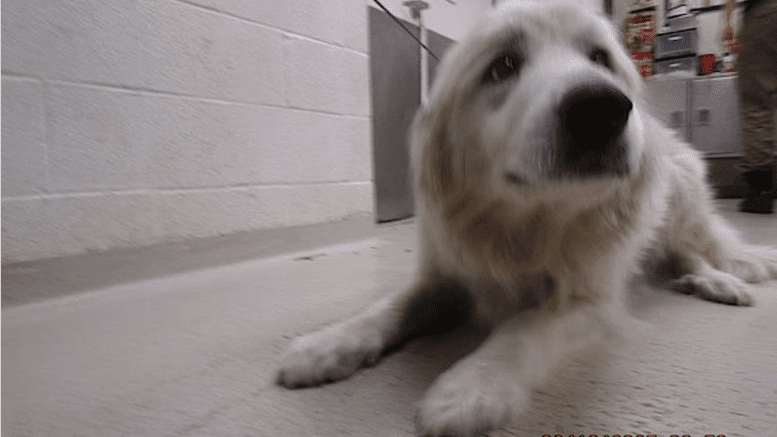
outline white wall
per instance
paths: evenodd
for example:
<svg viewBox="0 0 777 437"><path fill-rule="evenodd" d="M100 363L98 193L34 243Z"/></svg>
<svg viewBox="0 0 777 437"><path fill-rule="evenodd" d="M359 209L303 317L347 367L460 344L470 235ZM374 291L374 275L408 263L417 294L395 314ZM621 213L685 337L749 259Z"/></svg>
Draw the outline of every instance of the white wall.
<svg viewBox="0 0 777 437"><path fill-rule="evenodd" d="M445 0L425 0L430 7L422 12L424 22L426 27L440 34L457 41L461 39L467 32L491 7L492 0L453 0L455 5ZM383 5L397 17L415 24L410 8L403 5L405 0L380 0ZM369 2L374 7L380 9L374 2Z"/></svg>
<svg viewBox="0 0 777 437"><path fill-rule="evenodd" d="M553 4L561 3L574 4L579 5L593 11L603 12L604 8L604 0L530 0L540 3L555 3ZM520 0L500 0L496 3L501 4L506 3L510 1L522 1ZM615 3L620 0L614 0Z"/></svg>
<svg viewBox="0 0 777 437"><path fill-rule="evenodd" d="M4 0L2 7L2 257L4 262L26 260L250 230L336 220L354 214L373 214L367 19L366 0L288 0L276 2L257 0Z"/></svg>

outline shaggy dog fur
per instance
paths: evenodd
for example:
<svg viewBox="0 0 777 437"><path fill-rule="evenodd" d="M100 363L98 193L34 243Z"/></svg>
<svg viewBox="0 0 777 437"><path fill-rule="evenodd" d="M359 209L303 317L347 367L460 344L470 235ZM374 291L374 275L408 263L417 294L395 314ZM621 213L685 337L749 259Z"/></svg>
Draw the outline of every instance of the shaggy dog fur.
<svg viewBox="0 0 777 437"><path fill-rule="evenodd" d="M649 273L672 273L669 287L713 301L735 305L751 305L746 283L777 278L777 257L773 250L746 246L715 212L701 155L646 113L640 75L621 47L620 36L606 20L574 6L541 6L522 3L503 7L446 55L427 104L418 110L411 133L412 161L422 252L416 285L379 303L362 315L294 340L282 361L277 383L291 388L314 385L346 378L364 366L374 365L384 353L429 331L471 319L490 333L481 346L438 377L421 404L417 422L423 435L471 435L503 424L526 407L531 392L565 356L604 338L624 312L622 300L629 278L647 265Z"/></svg>

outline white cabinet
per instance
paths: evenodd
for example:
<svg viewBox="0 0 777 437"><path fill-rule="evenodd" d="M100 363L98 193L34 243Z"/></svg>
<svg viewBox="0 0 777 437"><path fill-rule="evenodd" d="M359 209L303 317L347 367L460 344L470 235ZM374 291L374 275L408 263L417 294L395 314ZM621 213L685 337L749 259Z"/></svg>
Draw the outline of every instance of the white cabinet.
<svg viewBox="0 0 777 437"><path fill-rule="evenodd" d="M741 155L740 122L739 103L736 74L726 74L707 77L663 78L656 77L646 82L646 98L655 116L677 131L683 138L708 156L720 157Z"/></svg>
<svg viewBox="0 0 777 437"><path fill-rule="evenodd" d="M691 141L694 147L710 156L741 155L743 151L740 136L740 122L739 99L736 74L727 76L698 79L691 80Z"/></svg>
<svg viewBox="0 0 777 437"><path fill-rule="evenodd" d="M668 126L673 129L686 141L690 142L690 137L691 133L688 121L689 98L688 85L687 79L682 78L652 79L646 82L645 93L646 100L650 107L652 114L662 121Z"/></svg>

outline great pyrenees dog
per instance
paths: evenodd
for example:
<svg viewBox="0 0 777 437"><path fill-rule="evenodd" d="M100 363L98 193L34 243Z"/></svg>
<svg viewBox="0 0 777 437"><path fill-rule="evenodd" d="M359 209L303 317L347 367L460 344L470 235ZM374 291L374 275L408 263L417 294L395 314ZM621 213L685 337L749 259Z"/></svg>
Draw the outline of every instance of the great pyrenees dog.
<svg viewBox="0 0 777 437"><path fill-rule="evenodd" d="M421 243L420 266L414 286L384 299L361 315L294 340L282 359L276 382L291 389L344 379L362 367L374 365L384 354L426 333L472 321L488 333L482 345L438 377L421 403L416 423L422 435L471 435L502 425L526 408L531 392L565 356L609 337L627 311L622 301L631 277L640 271L671 277L664 284L680 292L731 305L752 305L746 284L777 278L777 256L774 250L745 245L715 211L702 156L646 112L640 75L621 46L621 36L607 20L577 6L518 3L501 7L445 56L428 102L419 109L411 130L412 169Z"/></svg>

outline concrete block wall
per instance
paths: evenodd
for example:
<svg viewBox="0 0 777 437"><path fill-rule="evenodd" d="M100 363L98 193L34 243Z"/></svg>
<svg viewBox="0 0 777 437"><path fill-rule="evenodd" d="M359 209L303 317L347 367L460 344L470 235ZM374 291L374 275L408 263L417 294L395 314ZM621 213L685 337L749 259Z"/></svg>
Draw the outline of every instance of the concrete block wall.
<svg viewBox="0 0 777 437"><path fill-rule="evenodd" d="M2 257L4 263L252 230L324 222L373 212L373 197L367 18L367 0L289 0L278 2L246 0L3 0L2 17Z"/></svg>

